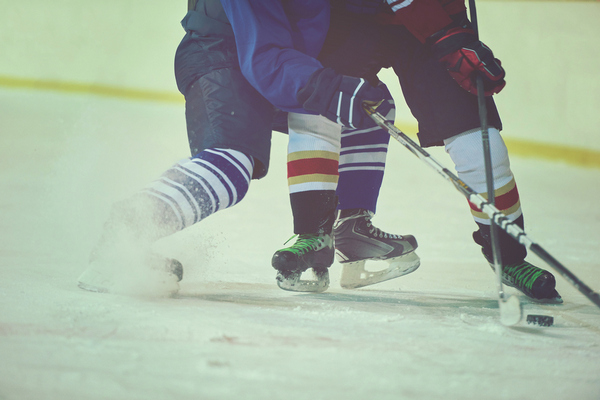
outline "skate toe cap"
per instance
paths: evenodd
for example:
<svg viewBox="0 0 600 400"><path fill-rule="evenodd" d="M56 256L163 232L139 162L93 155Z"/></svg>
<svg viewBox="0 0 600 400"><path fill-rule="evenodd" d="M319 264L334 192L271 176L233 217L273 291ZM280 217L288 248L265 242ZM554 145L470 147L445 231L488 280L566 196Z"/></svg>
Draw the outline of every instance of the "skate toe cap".
<svg viewBox="0 0 600 400"><path fill-rule="evenodd" d="M548 299L561 298L555 288L556 284L555 278L550 272L545 272L535 280L531 290L534 297L540 299Z"/></svg>
<svg viewBox="0 0 600 400"><path fill-rule="evenodd" d="M286 273L295 272L298 268L298 257L291 252L285 251L278 251L273 255L271 264L273 268L285 274Z"/></svg>

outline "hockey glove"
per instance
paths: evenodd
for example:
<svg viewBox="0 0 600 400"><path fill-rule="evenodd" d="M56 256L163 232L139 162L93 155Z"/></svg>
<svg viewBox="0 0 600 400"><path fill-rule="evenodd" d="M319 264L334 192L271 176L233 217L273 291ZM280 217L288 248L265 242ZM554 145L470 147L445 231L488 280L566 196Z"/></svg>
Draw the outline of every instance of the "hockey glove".
<svg viewBox="0 0 600 400"><path fill-rule="evenodd" d="M427 40L431 42L434 54L460 86L472 94L477 94L476 76L481 76L483 80L484 92L486 96L490 96L501 91L505 85L505 72L499 60L495 58L491 50L476 37L475 33L470 27L460 26L438 32Z"/></svg>
<svg viewBox="0 0 600 400"><path fill-rule="evenodd" d="M353 129L365 129L377 125L366 113L363 108L363 102L372 106L386 118L390 118L394 109L393 99L385 84L380 83L376 88L363 79L337 74L333 69L325 68L317 71L312 74L307 85L298 91L297 99L304 109L320 114L334 122Z"/></svg>
<svg viewBox="0 0 600 400"><path fill-rule="evenodd" d="M382 11L382 7L384 4L382 0L345 0L345 7L347 11L358 14L376 14Z"/></svg>

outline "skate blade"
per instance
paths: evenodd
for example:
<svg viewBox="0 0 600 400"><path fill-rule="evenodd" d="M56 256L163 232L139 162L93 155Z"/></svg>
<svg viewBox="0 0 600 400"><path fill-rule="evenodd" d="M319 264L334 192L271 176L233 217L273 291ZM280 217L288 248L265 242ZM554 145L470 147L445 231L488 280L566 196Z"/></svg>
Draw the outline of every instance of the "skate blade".
<svg viewBox="0 0 600 400"><path fill-rule="evenodd" d="M553 298L538 299L525 295L528 301L535 303L549 305L556 305L563 304L563 300L561 296L559 295Z"/></svg>
<svg viewBox="0 0 600 400"><path fill-rule="evenodd" d="M108 289L96 286L93 286L80 281L78 283L78 287L81 289L92 292L99 293L109 293Z"/></svg>
<svg viewBox="0 0 600 400"><path fill-rule="evenodd" d="M282 290L298 292L303 292L320 293L326 291L329 286L329 274L328 270L320 271L318 272L313 270L315 280L301 280L302 272L293 274L286 278L282 274L278 272L276 278L277 284Z"/></svg>
<svg viewBox="0 0 600 400"><path fill-rule="evenodd" d="M403 276L415 271L420 265L420 259L414 251L410 253L384 261L389 262L389 268L377 271L367 271L365 268L366 260L343 264L343 268L340 283L341 287L347 289L354 289L371 285Z"/></svg>
<svg viewBox="0 0 600 400"><path fill-rule="evenodd" d="M88 268L82 273L78 279L78 287L84 290L92 292L101 293L109 293L109 287L112 286L112 282L108 279L101 273L93 268Z"/></svg>

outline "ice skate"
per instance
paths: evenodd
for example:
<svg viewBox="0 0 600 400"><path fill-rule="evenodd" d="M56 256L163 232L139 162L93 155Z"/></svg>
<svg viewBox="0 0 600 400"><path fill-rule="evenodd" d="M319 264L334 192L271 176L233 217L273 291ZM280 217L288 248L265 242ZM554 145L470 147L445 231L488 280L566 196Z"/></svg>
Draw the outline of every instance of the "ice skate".
<svg viewBox="0 0 600 400"><path fill-rule="evenodd" d="M152 245L156 239L162 236L162 227L158 232L155 225L150 221L141 205L148 205L143 202L124 202L114 205L111 214L104 226L101 237L91 253L88 266L78 279L78 286L82 289L95 292L106 293L155 295L170 295L176 293L179 289L178 282L183 278L183 268L180 262L160 255L152 251Z"/></svg>
<svg viewBox="0 0 600 400"><path fill-rule="evenodd" d="M506 264L502 266L502 280L503 284L517 289L536 302L554 304L559 304L564 302L555 288L556 283L554 275L548 271L537 267L523 259L522 263ZM493 260L486 258L492 269L494 269Z"/></svg>
<svg viewBox="0 0 600 400"><path fill-rule="evenodd" d="M543 269L539 268L524 260L527 253L524 247L512 240L504 242L501 246L502 273L502 282L503 284L517 289L536 302L555 304L559 304L563 302L561 297L555 288L556 282L553 274ZM485 258L492 269L495 270L492 250L487 239L486 241L487 233L480 230L473 232L473 240L482 247L482 253Z"/></svg>
<svg viewBox="0 0 600 400"><path fill-rule="evenodd" d="M174 259L170 259L151 252L139 252L130 250L116 258L102 258L91 261L86 269L78 279L78 287L85 290L100 293L135 294L159 295L164 294L171 295L176 293L179 289L178 283L183 279L183 268L181 263Z"/></svg>
<svg viewBox="0 0 600 400"><path fill-rule="evenodd" d="M333 238L331 234L299 234L296 241L292 246L276 251L272 259L272 266L278 271L276 279L279 287L284 290L302 292L323 292L329 287L329 276L328 269L332 264L334 260L334 253ZM301 279L302 274L310 268L314 275L314 279L308 280Z"/></svg>
<svg viewBox="0 0 600 400"><path fill-rule="evenodd" d="M413 235L397 235L386 233L373 226L371 219L374 213L363 209L355 209L353 210L343 210L335 224L334 229L336 258L343 266L340 284L343 288L350 289L362 287L393 279L410 273L416 270L420 264L420 260L415 251L418 245ZM379 261L383 260L390 264L386 268L375 271L369 271L365 269L366 261Z"/></svg>

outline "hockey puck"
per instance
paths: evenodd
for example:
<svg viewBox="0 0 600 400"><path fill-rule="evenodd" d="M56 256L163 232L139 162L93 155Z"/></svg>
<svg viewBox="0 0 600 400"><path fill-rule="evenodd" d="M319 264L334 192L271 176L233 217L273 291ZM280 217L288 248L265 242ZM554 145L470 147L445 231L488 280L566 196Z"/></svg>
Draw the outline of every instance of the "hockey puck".
<svg viewBox="0 0 600 400"><path fill-rule="evenodd" d="M526 320L528 324L532 324L542 326L548 327L553 325L554 320L552 316L540 315L527 315Z"/></svg>

